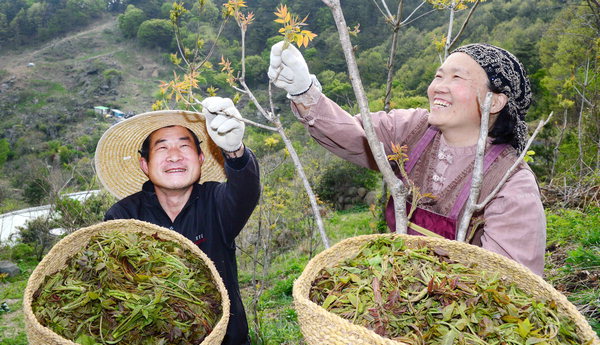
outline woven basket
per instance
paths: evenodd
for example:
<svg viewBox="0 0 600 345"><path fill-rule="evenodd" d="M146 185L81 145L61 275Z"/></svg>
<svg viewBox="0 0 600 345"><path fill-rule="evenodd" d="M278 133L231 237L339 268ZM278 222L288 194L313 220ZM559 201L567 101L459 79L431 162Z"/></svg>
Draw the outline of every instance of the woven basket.
<svg viewBox="0 0 600 345"><path fill-rule="evenodd" d="M215 283L221 295L222 316L212 331L200 345L220 345L225 335L229 320L230 308L230 303L228 295L222 280L213 263L198 247L185 237L171 230L146 222L135 220L112 220L81 229L65 237L55 245L37 266L29 278L24 294L24 309L27 336L30 344L34 345L78 345L72 341L66 339L40 324L34 314L31 307L33 295L44 281L45 277L53 274L64 268L68 259L76 254L87 245L91 237L104 232L118 230L124 230L143 233L149 235L157 234L162 239L178 243L183 248L189 250L201 258L211 271Z"/></svg>
<svg viewBox="0 0 600 345"><path fill-rule="evenodd" d="M309 300L309 293L312 283L322 268L331 267L340 262L356 255L364 244L381 236L401 236L408 247L415 247L418 242L424 242L431 247L440 247L447 250L451 259L464 264L476 262L479 268L498 273L507 278L531 296L554 300L557 304L559 312L573 320L578 330L578 335L584 340L584 344L600 344L599 339L586 320L566 298L540 277L531 272L528 268L505 257L472 245L450 240L419 236L384 234L382 235L367 235L349 238L340 242L319 254L309 261L302 274L295 282L293 288L293 297L301 329L307 344L312 345L340 345L344 344L351 345L363 344L376 345L398 345L404 343L385 338L362 326L356 325L328 311Z"/></svg>

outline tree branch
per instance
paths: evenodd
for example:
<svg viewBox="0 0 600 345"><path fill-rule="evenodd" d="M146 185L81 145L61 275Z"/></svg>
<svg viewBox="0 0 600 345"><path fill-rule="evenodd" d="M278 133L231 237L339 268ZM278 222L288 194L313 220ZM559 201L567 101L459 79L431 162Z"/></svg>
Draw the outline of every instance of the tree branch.
<svg viewBox="0 0 600 345"><path fill-rule="evenodd" d="M401 24L405 25L408 25L415 21L432 13L436 11L435 8L424 13L409 21L406 21Z"/></svg>
<svg viewBox="0 0 600 345"><path fill-rule="evenodd" d="M480 193L483 176L483 164L485 149L487 141L489 126L489 117L491 104L493 93L487 91L481 112L480 134L477 143L477 148L474 163L470 192L468 200L458 225L458 229L456 237L456 241L465 242L467 230L473 214L476 210L476 204Z"/></svg>
<svg viewBox="0 0 600 345"><path fill-rule="evenodd" d="M391 17L391 14L388 9L387 13L388 11L387 15L385 12L380 6L377 1L378 0L372 0L375 5L381 13L382 14L384 18L389 17ZM387 11L387 6L386 9ZM386 0L382 0L384 1Z"/></svg>
<svg viewBox="0 0 600 345"><path fill-rule="evenodd" d="M498 192L502 187L516 168L524 158L527 152L533 141L539 133L543 127L549 122L553 115L552 111L547 118L547 119L540 122L531 136L528 141L525 147L521 153L518 158L511 167L505 174L498 184L490 194L480 203L476 205L477 210L483 209L492 199Z"/></svg>
<svg viewBox="0 0 600 345"><path fill-rule="evenodd" d="M393 30L392 39L388 61L386 66L387 70L386 89L384 104L384 111L389 112L391 99L392 82L394 70L394 65L397 48L398 37L401 25L402 7L402 0L397 9L396 19L393 23Z"/></svg>
<svg viewBox="0 0 600 345"><path fill-rule="evenodd" d="M410 22L412 22L411 17L422 7L427 3L426 1L422 1L404 20L399 24L403 25L407 25ZM419 18L428 13L433 12L431 11L428 12L415 18L415 20Z"/></svg>
<svg viewBox="0 0 600 345"><path fill-rule="evenodd" d="M396 233L406 233L408 220L406 216L406 207L405 202L407 193L407 189L400 179L397 178L390 165L381 143L378 139L371 122L369 112L367 99L363 87L349 36L347 25L341 8L339 0L322 0L331 10L337 27L348 68L350 78L359 107L367 139L377 165L385 180L389 187L394 200L396 223Z"/></svg>
<svg viewBox="0 0 600 345"><path fill-rule="evenodd" d="M455 37L450 43L448 47L448 50L452 49L452 48L463 32L467 25L472 15L480 2L480 0L477 0L472 6L466 18L458 32Z"/></svg>

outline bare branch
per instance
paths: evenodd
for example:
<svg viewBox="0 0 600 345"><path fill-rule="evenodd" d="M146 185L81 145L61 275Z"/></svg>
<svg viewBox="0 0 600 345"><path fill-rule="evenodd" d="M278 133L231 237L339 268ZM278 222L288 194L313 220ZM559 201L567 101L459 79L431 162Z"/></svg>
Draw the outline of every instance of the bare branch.
<svg viewBox="0 0 600 345"><path fill-rule="evenodd" d="M271 131L276 132L278 131L278 129L274 127L261 124L245 118L241 118L242 122L257 127Z"/></svg>
<svg viewBox="0 0 600 345"><path fill-rule="evenodd" d="M379 5L377 1L378 0L373 0L373 2L378 9L380 11L384 18L390 17L391 19L391 14L388 9L388 13L386 14L382 8ZM386 0L382 0L384 1ZM387 7L386 8L387 10Z"/></svg>
<svg viewBox="0 0 600 345"><path fill-rule="evenodd" d="M453 26L455 11L454 6L455 2L453 0L452 2L452 6L449 7L450 11L448 26L447 33L446 42L444 48L444 55L442 60L444 60L447 58L452 35Z"/></svg>
<svg viewBox="0 0 600 345"><path fill-rule="evenodd" d="M386 0L381 0L382 4L382 5L387 13L387 14L390 19L393 18L391 12L388 8L387 5Z"/></svg>
<svg viewBox="0 0 600 345"><path fill-rule="evenodd" d="M368 103L363 87L351 43L346 22L341 7L339 0L321 0L331 9L339 34L348 68L350 78L359 107L367 139L377 165L385 180L389 187L394 200L396 223L396 233L406 233L408 220L406 216L406 207L405 202L407 193L407 189L400 179L397 178L390 165L381 143L378 139L370 119Z"/></svg>
<svg viewBox="0 0 600 345"><path fill-rule="evenodd" d="M384 111L388 112L390 109L392 82L394 70L394 63L396 54L398 38L400 28L402 24L398 22L401 20L402 12L402 2L398 5L397 14L397 19L394 23L390 53L386 67L387 71L386 90L384 104Z"/></svg>
<svg viewBox="0 0 600 345"><path fill-rule="evenodd" d="M417 11L427 3L426 1L423 1L399 24L403 25L407 25L408 23L414 21L410 19L413 17L412 16L416 14ZM415 20L423 16L424 15L421 15L416 18L415 19ZM426 14L431 12L434 10L427 12Z"/></svg>
<svg viewBox="0 0 600 345"><path fill-rule="evenodd" d="M561 130L560 135L555 146L553 150L553 157L551 169L550 174L550 181L552 181L554 177L556 164L558 159L559 149L563 139L566 130L568 117L568 109L566 108L564 109L563 120L563 124Z"/></svg>
<svg viewBox="0 0 600 345"><path fill-rule="evenodd" d="M458 39L459 39L468 23L472 15L480 2L480 0L477 0L471 7L466 19L465 20L462 25L455 37L450 43L448 47L448 50L452 49Z"/></svg>
<svg viewBox="0 0 600 345"><path fill-rule="evenodd" d="M415 21L416 21L421 18L426 16L436 11L435 8L424 13L409 21L406 21L401 24L406 25L408 25Z"/></svg>
<svg viewBox="0 0 600 345"><path fill-rule="evenodd" d="M474 163L470 192L468 200L458 225L458 229L456 237L456 241L465 242L467 230L473 214L476 210L476 204L480 193L483 176L483 164L485 149L487 141L489 126L489 117L491 104L493 93L487 91L481 114L480 134L477 143L477 148Z"/></svg>
<svg viewBox="0 0 600 345"><path fill-rule="evenodd" d="M536 136L538 135L544 125L545 126L553 116L553 112L551 112L546 120L540 122L535 130L529 139L525 147L515 162L511 167L505 174L493 191L491 192L489 196L484 199L480 204L476 205L478 209L483 209L487 203L489 203L491 200L499 191L515 169L521 162L524 158L528 150Z"/></svg>
<svg viewBox="0 0 600 345"><path fill-rule="evenodd" d="M593 103L592 103L586 98L584 93L577 88L578 87L574 85L573 88L576 92L581 98L582 102L585 103L590 106L593 106Z"/></svg>

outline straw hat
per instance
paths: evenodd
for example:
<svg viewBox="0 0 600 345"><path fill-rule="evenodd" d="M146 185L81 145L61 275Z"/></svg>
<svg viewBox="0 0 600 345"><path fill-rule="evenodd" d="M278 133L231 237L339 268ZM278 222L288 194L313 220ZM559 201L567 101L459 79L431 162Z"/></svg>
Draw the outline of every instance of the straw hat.
<svg viewBox="0 0 600 345"><path fill-rule="evenodd" d="M185 127L193 131L201 142L201 148L205 156L200 183L207 181L225 181L224 160L220 149L212 140L206 130L204 114L179 110L164 110L139 114L114 125L105 132L98 143L95 154L95 166L97 175L103 186L112 194L120 199L142 190L142 186L149 178L142 172L139 163L140 156L138 152L141 148L143 142L151 132L166 126L177 125Z"/></svg>

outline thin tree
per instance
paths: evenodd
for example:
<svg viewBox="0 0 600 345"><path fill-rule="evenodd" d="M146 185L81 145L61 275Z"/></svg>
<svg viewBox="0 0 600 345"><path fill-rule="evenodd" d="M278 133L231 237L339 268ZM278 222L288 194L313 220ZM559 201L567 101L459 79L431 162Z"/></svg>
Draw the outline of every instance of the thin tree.
<svg viewBox="0 0 600 345"><path fill-rule="evenodd" d="M291 158L297 173L302 182L309 200L324 247L329 248L330 244L324 228L316 196L310 184L298 155L286 133L280 119L280 115L276 112L272 98L271 86L269 83L269 111L262 106L245 82L246 67L245 38L249 25L255 20L252 12L244 14L241 9L246 6L244 0L230 0L224 5L224 17L234 19L240 30L241 40L241 71L236 74L229 60L221 56L221 71L226 73L229 84L240 94L247 96L256 107L260 113L272 126L268 126L246 119L242 120L248 124L275 132L280 135ZM163 84L162 88L165 93L170 90L169 98L174 97L176 101L182 101L193 110L199 112L202 102L195 94L198 84L197 79L203 67L205 68L214 51L216 41L205 56L201 56L197 47L190 54L178 38L179 53L182 57L171 57L176 64L184 63L186 73L180 81L176 75L173 81ZM283 24L282 32L286 41L290 44L307 45L316 35L307 30L302 30L301 26L305 25L306 18L299 21L298 17L288 12L286 6L280 6L276 14L279 19L275 21ZM171 19L174 25L178 26L179 20L187 11L182 4L174 3L171 13ZM209 88L207 93L212 96L216 94L217 89ZM167 107L166 101L157 104L156 108ZM180 30L176 29L176 36L180 36ZM223 30L221 25L219 33ZM191 56L190 60L185 58ZM234 97L234 101L239 99Z"/></svg>
<svg viewBox="0 0 600 345"><path fill-rule="evenodd" d="M449 52L458 41L479 3L486 0L429 0L435 8L442 10L449 10L449 17L447 31L446 35L442 38L443 46L442 44L443 56L439 56L442 63L447 57ZM456 13L464 10L468 8L467 3L473 3L466 18L460 28L457 34L453 37L453 32L455 17Z"/></svg>
<svg viewBox="0 0 600 345"><path fill-rule="evenodd" d="M380 172L382 173L385 183L389 186L391 195L394 199L394 211L396 219L396 233L406 233L408 222L405 202L408 190L401 180L397 178L388 161L382 144L378 139L375 132L370 118L367 98L362 83L358 69L347 25L341 7L339 0L322 0L324 4L330 8L339 34L342 47L347 64L350 80L356 96L368 143Z"/></svg>
<svg viewBox="0 0 600 345"><path fill-rule="evenodd" d="M468 242L467 234L469 225L471 224L473 214L478 211L483 209L497 194L527 154L528 150L536 136L541 130L543 126L549 122L553 115L552 113L544 120L540 121L537 127L529 139L519 156L512 165L505 173L501 179L492 191L482 202L478 203L479 196L483 180L484 173L483 164L487 139L488 135L490 109L493 93L487 92L485 99L482 103L481 114L480 134L478 139L471 184L470 191L466 206L460 219L458 225L456 240L463 242Z"/></svg>
<svg viewBox="0 0 600 345"><path fill-rule="evenodd" d="M391 190L394 200L396 223L395 233L405 233L409 222L406 214L405 203L408 192L407 186L394 175L383 151L383 146L376 136L370 118L367 99L363 88L351 43L349 38L349 34L339 0L322 0L331 10L338 29L351 80L359 106L368 142L378 167L383 174L385 182L392 186ZM482 114L481 128L478 140L477 150L470 194L466 210L460 220L456 239L464 242L466 238L466 231L474 211L481 209L494 197L527 153L527 151L536 135L552 116L551 113L547 120L541 122L529 140L525 148L513 165L506 173L491 194L481 203L477 204L480 189L483 178L483 159L489 123L489 112L492 94L488 92L483 103Z"/></svg>

